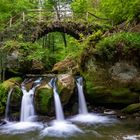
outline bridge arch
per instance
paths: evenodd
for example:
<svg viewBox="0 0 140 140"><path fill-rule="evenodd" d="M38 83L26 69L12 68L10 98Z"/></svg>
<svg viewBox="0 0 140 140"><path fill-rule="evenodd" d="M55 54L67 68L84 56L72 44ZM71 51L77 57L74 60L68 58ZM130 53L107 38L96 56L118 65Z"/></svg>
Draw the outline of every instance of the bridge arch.
<svg viewBox="0 0 140 140"><path fill-rule="evenodd" d="M95 32L95 28L94 28L91 26L87 26L83 24L75 22L69 21L70 22L58 21L54 21L56 22L52 22L48 24L49 23L45 24L39 25L38 26L34 32L32 32L31 37L31 41L34 42L47 34L53 32L62 32L67 34L73 37L78 40L80 40L81 36L81 34L83 35L87 35L93 33L93 29Z"/></svg>

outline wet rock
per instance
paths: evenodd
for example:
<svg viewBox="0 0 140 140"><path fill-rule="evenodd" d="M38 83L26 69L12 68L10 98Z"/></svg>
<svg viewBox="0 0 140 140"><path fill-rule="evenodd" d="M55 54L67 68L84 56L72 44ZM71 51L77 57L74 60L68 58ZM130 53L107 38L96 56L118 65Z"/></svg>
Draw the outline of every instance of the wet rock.
<svg viewBox="0 0 140 140"><path fill-rule="evenodd" d="M34 102L36 111L38 114L47 115L51 116L54 115L55 110L54 106L53 91L51 87L50 87L48 83L50 80L46 81L48 80L43 80L43 82L39 88L38 87L35 93L35 95ZM59 96L60 94L60 98L63 106L67 105L70 101L73 94L74 94L75 88L75 81L73 76L68 74L62 74L57 76L57 80L56 83L58 90L57 89Z"/></svg>
<svg viewBox="0 0 140 140"><path fill-rule="evenodd" d="M113 115L117 113L113 110L107 109L105 111L104 109L104 114L111 115Z"/></svg>
<svg viewBox="0 0 140 140"><path fill-rule="evenodd" d="M63 105L66 105L69 101L71 97L74 93L75 85L75 80L73 76L68 74L62 74L58 75L58 82L57 80L58 91L60 95L61 99Z"/></svg>
<svg viewBox="0 0 140 140"><path fill-rule="evenodd" d="M53 93L52 88L46 83L42 85L36 90L36 91L34 99L35 108L38 113L41 114L48 115L46 114L50 115L54 109L52 109L52 105Z"/></svg>
<svg viewBox="0 0 140 140"><path fill-rule="evenodd" d="M0 105L0 114L3 114L5 112L6 104L7 99L9 90L12 89L13 89L13 93L12 94L17 98L13 98L14 100L14 104L18 103L19 105L20 103L20 101L18 99L18 94L16 93L20 93L16 91L20 91L20 87L19 86L22 81L22 78L18 77L14 77L16 78L11 78L5 81L1 84L0 85L0 96L1 100ZM12 96L11 98L11 103L12 103ZM9 104L11 105L13 104L11 104ZM19 109L19 106L18 107Z"/></svg>
<svg viewBox="0 0 140 140"><path fill-rule="evenodd" d="M0 126L4 125L8 122L7 121L3 119L1 120L0 121Z"/></svg>
<svg viewBox="0 0 140 140"><path fill-rule="evenodd" d="M119 107L128 105L139 101L139 94L138 94L134 92L130 92L132 91L127 88L114 88L102 86L96 86L96 87L90 83L87 83L90 81L86 82L87 86L88 86L87 91L87 97L90 102L91 103L96 104L100 105L98 104L104 105L109 107L115 105L113 106Z"/></svg>
<svg viewBox="0 0 140 140"><path fill-rule="evenodd" d="M132 114L138 112L140 112L140 103L135 103L137 104L132 104L123 109L122 112L128 114Z"/></svg>
<svg viewBox="0 0 140 140"><path fill-rule="evenodd" d="M10 104L10 112L11 116L13 114L19 114L17 116L19 117L20 114L19 113L20 111L22 98L23 94L20 87L21 86L18 86L14 87L14 88L11 95Z"/></svg>

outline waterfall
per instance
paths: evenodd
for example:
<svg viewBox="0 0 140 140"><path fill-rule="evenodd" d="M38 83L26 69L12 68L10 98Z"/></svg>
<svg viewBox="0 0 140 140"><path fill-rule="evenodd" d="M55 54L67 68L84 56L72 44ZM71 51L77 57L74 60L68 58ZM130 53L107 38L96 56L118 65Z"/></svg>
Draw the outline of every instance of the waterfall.
<svg viewBox="0 0 140 140"><path fill-rule="evenodd" d="M83 131L77 127L77 126L66 120L65 120L63 111L60 99L57 91L56 84L56 78L53 78L49 83L49 84L53 89L54 96L55 108L56 116L56 120L54 120L49 124L51 124L50 126L45 128L45 129L41 131L41 134L40 132L41 137L47 136L60 137L65 137L70 136L74 134L81 133L83 133Z"/></svg>
<svg viewBox="0 0 140 140"><path fill-rule="evenodd" d="M53 88L54 98L55 106L56 120L63 121L64 119L64 113L62 107L62 106L59 95L58 94L55 82L56 82L56 78L55 78L51 79L51 81L49 83L49 85Z"/></svg>
<svg viewBox="0 0 140 140"><path fill-rule="evenodd" d="M102 116L98 114L93 113L89 113L87 108L86 101L84 96L83 87L83 78L81 77L77 79L76 78L77 89L78 87L78 92L79 108L79 114L75 116L70 119L72 122L81 122L86 124L90 124L103 123L114 121L105 116Z"/></svg>
<svg viewBox="0 0 140 140"><path fill-rule="evenodd" d="M35 111L33 101L35 90L40 84L41 78L37 79L36 82L35 80L33 84L33 88L31 88L28 92L26 89L24 84L21 85L21 89L23 93L22 101L21 106L21 112L20 121L24 122L28 121L32 121L29 119L35 115Z"/></svg>
<svg viewBox="0 0 140 140"><path fill-rule="evenodd" d="M10 100L11 96L13 89L14 88L11 88L8 93L8 95L6 105L5 116L5 120L8 121L9 121L9 114Z"/></svg>
<svg viewBox="0 0 140 140"><path fill-rule="evenodd" d="M88 112L88 111L85 98L84 96L83 87L83 78L81 77L77 79L76 82L78 90L78 94L79 108L79 113L82 114L87 114Z"/></svg>

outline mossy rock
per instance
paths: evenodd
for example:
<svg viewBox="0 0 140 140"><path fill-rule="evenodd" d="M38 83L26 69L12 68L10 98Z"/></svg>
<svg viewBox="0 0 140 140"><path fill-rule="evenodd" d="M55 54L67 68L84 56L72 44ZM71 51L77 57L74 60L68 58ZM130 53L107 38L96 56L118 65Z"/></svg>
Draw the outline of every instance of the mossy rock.
<svg viewBox="0 0 140 140"><path fill-rule="evenodd" d="M112 76L112 74L110 71L110 67L112 67L112 64L109 65L109 64L98 62L93 61L91 62L95 64L90 66L94 68L91 69L91 68L86 71L83 75L86 82L86 88L87 96L90 102L94 104L104 104L106 105L111 104L109 105L113 104L117 106L125 106L130 104L137 103L139 100L139 92L138 87L140 86L137 86L137 91L135 87L134 81L136 78L134 77L130 79L126 79L128 80L118 77L120 78L113 78L116 76ZM123 70L124 75L123 76L125 75L125 70ZM126 74L128 71L128 69L126 69ZM137 84L139 81L138 79ZM123 67L122 64L121 67Z"/></svg>
<svg viewBox="0 0 140 140"><path fill-rule="evenodd" d="M140 103L135 103L137 104L132 104L123 109L122 112L128 114L132 114L138 112L140 112Z"/></svg>
<svg viewBox="0 0 140 140"><path fill-rule="evenodd" d="M95 104L116 104L127 105L138 102L139 100L139 95L136 93L131 92L128 88L119 88L113 89L102 86L94 87L94 86L88 90L87 88L87 94L90 102L94 103Z"/></svg>
<svg viewBox="0 0 140 140"><path fill-rule="evenodd" d="M36 108L37 113L45 115L48 114L52 113L51 112L51 105L53 94L52 88L50 88L46 83L46 85L39 87L36 91L34 100L35 106L35 110Z"/></svg>
<svg viewBox="0 0 140 140"><path fill-rule="evenodd" d="M16 87L18 87L18 84L19 86L22 80L22 78L18 77L13 77L15 78L11 78L7 80L0 84L0 100L1 98L0 105L0 114L4 114L5 110L6 104L7 99L9 90L13 88L14 89Z"/></svg>
<svg viewBox="0 0 140 140"><path fill-rule="evenodd" d="M13 90L12 95L10 101L11 114L12 113L16 113L14 112L18 113L17 112L19 113L20 111L22 98L23 94L20 87L19 86L15 86Z"/></svg>

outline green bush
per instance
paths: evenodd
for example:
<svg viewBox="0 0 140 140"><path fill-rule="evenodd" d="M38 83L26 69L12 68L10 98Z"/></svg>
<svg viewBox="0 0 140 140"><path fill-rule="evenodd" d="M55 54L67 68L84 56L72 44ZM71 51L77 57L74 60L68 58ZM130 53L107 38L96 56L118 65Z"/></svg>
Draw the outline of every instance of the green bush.
<svg viewBox="0 0 140 140"><path fill-rule="evenodd" d="M101 55L102 56L108 60L112 60L114 56L118 53L121 55L122 54L127 54L131 51L140 49L140 33L121 32L105 38L100 41L96 46L96 50L97 54Z"/></svg>
<svg viewBox="0 0 140 140"><path fill-rule="evenodd" d="M140 13L139 10L140 12L140 4L139 6L140 0L128 0L130 1L122 0L102 0L99 2L98 11L99 13L104 16L111 19L116 24L120 23L124 21L129 21L133 19L138 17Z"/></svg>

